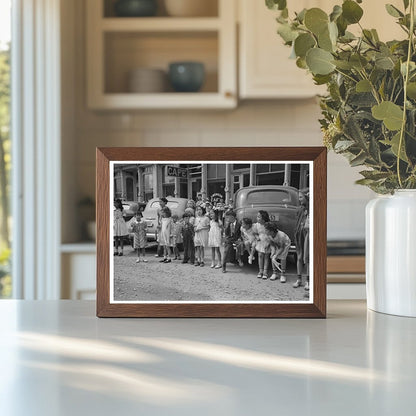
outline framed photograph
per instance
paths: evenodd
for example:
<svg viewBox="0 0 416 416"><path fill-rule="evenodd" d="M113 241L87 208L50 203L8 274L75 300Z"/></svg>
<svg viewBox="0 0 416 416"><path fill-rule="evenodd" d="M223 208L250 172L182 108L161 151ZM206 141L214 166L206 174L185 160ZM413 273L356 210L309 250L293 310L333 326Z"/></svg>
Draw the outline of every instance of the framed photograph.
<svg viewBox="0 0 416 416"><path fill-rule="evenodd" d="M326 314L326 171L326 147L160 148L97 148L97 317L173 317L270 318L281 317L324 318Z"/></svg>

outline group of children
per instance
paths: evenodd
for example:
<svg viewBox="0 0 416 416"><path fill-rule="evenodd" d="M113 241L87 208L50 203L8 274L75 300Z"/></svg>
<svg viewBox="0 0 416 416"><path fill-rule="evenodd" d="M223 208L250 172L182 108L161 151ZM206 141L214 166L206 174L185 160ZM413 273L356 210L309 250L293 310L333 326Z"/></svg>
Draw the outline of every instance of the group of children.
<svg viewBox="0 0 416 416"><path fill-rule="evenodd" d="M172 214L170 209L166 205L161 207L158 213L157 241L160 249L161 263L170 263L174 260L182 260L182 264L189 263L202 268L205 264L205 250L211 248L211 269L221 269L224 274L227 270L227 263L233 262L243 267L242 256L246 250L248 254L248 263L251 265L256 254L258 259L258 278L267 279L270 265L272 273L269 280L276 280L280 272L280 282L286 282L285 272L286 260L291 244L291 240L285 233L278 229L277 223L271 222L266 211L259 211L255 223L249 218L243 218L241 222L237 220L235 212L231 210L225 212L223 221L219 216L219 212L212 209L207 213L202 205L197 205L193 208L187 207L182 218ZM145 257L146 237L147 227L140 210L130 222L127 230L135 235L133 244L138 254L136 262L148 262ZM115 208L115 227L119 227L122 216L119 205ZM183 245L183 259L180 257L179 244Z"/></svg>

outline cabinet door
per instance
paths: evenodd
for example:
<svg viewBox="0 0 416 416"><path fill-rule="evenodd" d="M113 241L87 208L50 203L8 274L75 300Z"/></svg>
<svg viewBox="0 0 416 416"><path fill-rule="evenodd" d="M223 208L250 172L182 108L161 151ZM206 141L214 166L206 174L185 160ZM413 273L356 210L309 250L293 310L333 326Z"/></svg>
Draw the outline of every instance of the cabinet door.
<svg viewBox="0 0 416 416"><path fill-rule="evenodd" d="M264 1L239 0L240 30L239 67L239 86L241 98L302 98L314 96L323 90L314 85L310 74L296 66L295 60L289 58L292 49L284 45L277 32L277 24L275 18L278 12L267 9ZM298 0L295 5L297 11L305 7L322 7L329 10L329 8L322 6L323 1L315 0Z"/></svg>
<svg viewBox="0 0 416 416"><path fill-rule="evenodd" d="M239 71L239 89L241 98L304 98L324 93L326 89L314 85L310 74L296 66L295 61L289 58L292 50L284 44L277 32L277 24L275 18L279 12L268 10L263 0L238 0L240 24ZM403 34L393 18L387 14L384 3L377 0L367 0L360 5L364 10L364 15L361 22L364 27L377 29L381 39L385 41L394 38L403 38ZM298 0L290 3L288 8L291 12L313 7L319 7L329 13L335 4L342 4L342 0ZM402 0L393 0L388 2L396 5L399 9L403 8ZM348 30L358 34L360 30L359 25L351 25Z"/></svg>

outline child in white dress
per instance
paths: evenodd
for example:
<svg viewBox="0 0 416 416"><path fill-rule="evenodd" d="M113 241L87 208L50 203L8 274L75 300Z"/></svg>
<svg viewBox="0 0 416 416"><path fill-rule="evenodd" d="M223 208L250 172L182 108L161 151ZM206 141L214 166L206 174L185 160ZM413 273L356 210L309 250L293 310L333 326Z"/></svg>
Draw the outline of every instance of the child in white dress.
<svg viewBox="0 0 416 416"><path fill-rule="evenodd" d="M246 217L242 219L241 232L242 244L240 256L242 256L245 249L249 253L248 262L251 265L256 251L256 240L257 240L255 232L254 232L252 220Z"/></svg>
<svg viewBox="0 0 416 416"><path fill-rule="evenodd" d="M194 265L204 267L204 250L208 245L209 220L204 214L204 209L200 206L196 206L196 215L194 225L195 234L194 239L196 260Z"/></svg>
<svg viewBox="0 0 416 416"><path fill-rule="evenodd" d="M168 207L164 207L161 211L161 226L159 238L159 243L161 247L163 247L164 258L158 262L163 263L171 263L170 248L170 243L172 232L172 226L173 222L171 216L171 212Z"/></svg>
<svg viewBox="0 0 416 416"><path fill-rule="evenodd" d="M221 258L221 254L220 249L222 241L222 224L218 217L218 213L212 209L209 213L210 223L210 227L208 237L208 246L211 247L212 257L211 268L219 269L222 267ZM216 253L217 255L218 261L216 265L215 263Z"/></svg>

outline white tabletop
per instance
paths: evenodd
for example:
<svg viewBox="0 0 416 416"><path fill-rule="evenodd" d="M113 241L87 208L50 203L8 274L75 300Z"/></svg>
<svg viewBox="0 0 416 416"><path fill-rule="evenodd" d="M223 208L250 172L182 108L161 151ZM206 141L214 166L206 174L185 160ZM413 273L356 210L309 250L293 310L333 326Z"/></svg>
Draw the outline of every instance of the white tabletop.
<svg viewBox="0 0 416 416"><path fill-rule="evenodd" d="M362 301L336 301L328 303L328 320L204 319L96 319L94 302L58 301L54 302L0 301L0 415L58 416L71 415L182 415L291 415L416 415L416 319L395 317L367 311Z"/></svg>

